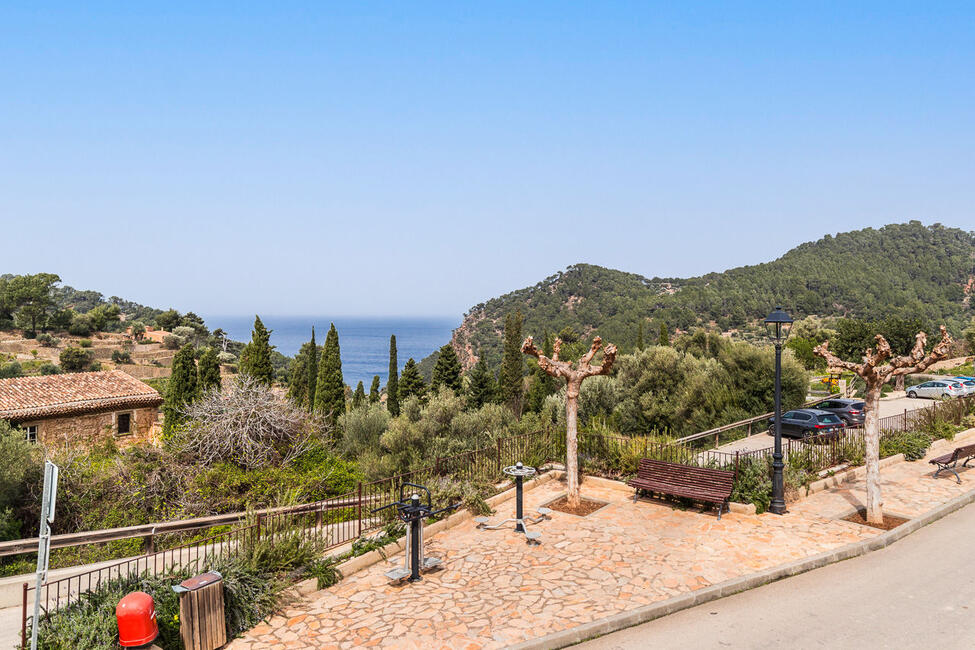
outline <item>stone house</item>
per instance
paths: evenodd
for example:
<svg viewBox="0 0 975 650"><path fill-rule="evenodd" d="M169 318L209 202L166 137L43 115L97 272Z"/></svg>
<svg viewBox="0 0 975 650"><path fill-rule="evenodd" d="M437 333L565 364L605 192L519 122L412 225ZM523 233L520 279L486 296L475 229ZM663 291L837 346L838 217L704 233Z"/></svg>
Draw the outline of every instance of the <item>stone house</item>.
<svg viewBox="0 0 975 650"><path fill-rule="evenodd" d="M51 446L90 446L113 438L120 446L155 440L159 430L159 407L164 399L155 389L121 371L114 370L6 379L0 379L0 417L25 430L28 439Z"/></svg>

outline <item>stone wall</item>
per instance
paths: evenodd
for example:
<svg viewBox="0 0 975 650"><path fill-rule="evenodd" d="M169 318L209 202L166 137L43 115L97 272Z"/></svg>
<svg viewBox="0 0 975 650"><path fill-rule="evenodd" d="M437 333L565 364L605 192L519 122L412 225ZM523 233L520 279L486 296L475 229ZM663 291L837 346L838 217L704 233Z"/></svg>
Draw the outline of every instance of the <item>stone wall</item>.
<svg viewBox="0 0 975 650"><path fill-rule="evenodd" d="M38 441L48 446L93 446L112 438L119 447L150 441L155 441L159 436L158 407L123 409L113 411L21 422L20 427L37 426ZM117 435L117 417L118 413L131 413L130 434Z"/></svg>

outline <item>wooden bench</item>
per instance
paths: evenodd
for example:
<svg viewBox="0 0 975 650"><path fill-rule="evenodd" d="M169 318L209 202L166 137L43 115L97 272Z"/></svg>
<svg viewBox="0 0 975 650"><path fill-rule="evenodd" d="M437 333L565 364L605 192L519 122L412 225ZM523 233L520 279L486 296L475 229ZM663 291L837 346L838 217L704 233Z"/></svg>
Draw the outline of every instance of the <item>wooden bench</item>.
<svg viewBox="0 0 975 650"><path fill-rule="evenodd" d="M956 476L956 480L961 483L960 477L955 469L958 461L964 459L963 467L967 466L969 461L975 456L975 444L972 444L956 448L950 453L929 460L929 463L938 466L939 469L932 475L936 477L943 471L947 470L952 472Z"/></svg>
<svg viewBox="0 0 975 650"><path fill-rule="evenodd" d="M717 504L719 520L732 492L735 474L731 471L699 467L648 459L640 459L637 476L627 484L636 489L634 501L638 498L641 492L658 493L687 498L707 503Z"/></svg>

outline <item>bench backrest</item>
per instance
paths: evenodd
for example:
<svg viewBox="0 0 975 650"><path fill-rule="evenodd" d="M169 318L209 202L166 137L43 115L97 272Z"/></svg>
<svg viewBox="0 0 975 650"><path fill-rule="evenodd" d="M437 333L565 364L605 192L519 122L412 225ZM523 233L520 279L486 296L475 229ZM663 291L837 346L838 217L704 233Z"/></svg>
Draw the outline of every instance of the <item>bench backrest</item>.
<svg viewBox="0 0 975 650"><path fill-rule="evenodd" d="M685 484L701 486L716 487L730 490L733 485L735 473L731 471L709 468L705 468L644 458L640 460L638 468L638 478L650 480L677 480Z"/></svg>
<svg viewBox="0 0 975 650"><path fill-rule="evenodd" d="M975 455L975 444L971 444L969 445L963 446L955 449L953 453L952 460L957 460L971 456Z"/></svg>

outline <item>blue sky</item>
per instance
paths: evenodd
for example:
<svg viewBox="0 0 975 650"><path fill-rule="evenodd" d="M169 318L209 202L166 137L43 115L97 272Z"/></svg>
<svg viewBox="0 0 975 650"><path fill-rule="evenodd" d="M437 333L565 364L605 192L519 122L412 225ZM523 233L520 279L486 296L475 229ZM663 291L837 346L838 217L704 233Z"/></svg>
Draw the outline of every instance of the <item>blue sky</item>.
<svg viewBox="0 0 975 650"><path fill-rule="evenodd" d="M0 272L58 272L66 283L155 305L209 313L457 315L486 298L533 283L571 263L588 262L653 276L687 276L772 259L796 244L830 233L913 219L975 229L975 9L971 3L288 3L195 3L189 2L0 6L0 221L4 243Z"/></svg>

